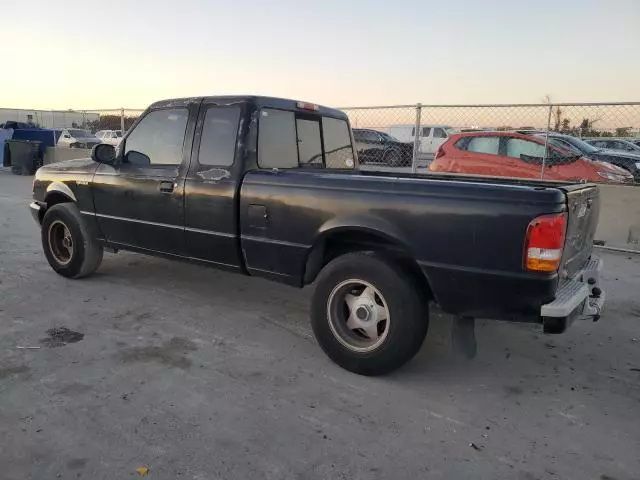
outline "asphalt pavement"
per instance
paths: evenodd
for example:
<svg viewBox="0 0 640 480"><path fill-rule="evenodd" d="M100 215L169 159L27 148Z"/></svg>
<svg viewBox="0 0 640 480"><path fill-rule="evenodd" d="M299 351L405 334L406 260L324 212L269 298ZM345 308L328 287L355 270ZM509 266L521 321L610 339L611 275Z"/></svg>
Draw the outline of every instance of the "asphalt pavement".
<svg viewBox="0 0 640 480"><path fill-rule="evenodd" d="M366 378L346 372L329 361L314 342L308 322L309 288L302 290L186 264L126 253L107 254L96 276L83 280L67 280L53 273L42 254L38 227L27 210L32 178L15 176L0 168L0 478L4 480L47 479L124 479L145 476L150 479L444 479L545 479L616 480L640 478L640 256L604 252L604 284L608 297L605 313L599 323L579 322L562 336L544 336L538 327L481 320L478 327L479 355L473 362L461 359L450 350L448 317L433 311L428 338L418 356L402 370L386 377Z"/></svg>

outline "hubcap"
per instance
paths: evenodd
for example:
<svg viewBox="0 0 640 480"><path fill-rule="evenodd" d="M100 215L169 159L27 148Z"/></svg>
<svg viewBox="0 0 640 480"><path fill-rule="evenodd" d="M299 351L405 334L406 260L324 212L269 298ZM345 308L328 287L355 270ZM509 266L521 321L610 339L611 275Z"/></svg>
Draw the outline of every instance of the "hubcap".
<svg viewBox="0 0 640 480"><path fill-rule="evenodd" d="M389 330L390 318L388 306L382 294L371 284L365 281L356 279L351 279L342 282L334 288L329 297L327 304L327 316L331 330L334 335L342 345L351 350L359 352L367 352L378 348L385 340Z"/></svg>
<svg viewBox="0 0 640 480"><path fill-rule="evenodd" d="M69 229L61 220L55 220L49 227L48 236L50 251L55 260L62 265L67 265L72 259L74 249L73 240Z"/></svg>

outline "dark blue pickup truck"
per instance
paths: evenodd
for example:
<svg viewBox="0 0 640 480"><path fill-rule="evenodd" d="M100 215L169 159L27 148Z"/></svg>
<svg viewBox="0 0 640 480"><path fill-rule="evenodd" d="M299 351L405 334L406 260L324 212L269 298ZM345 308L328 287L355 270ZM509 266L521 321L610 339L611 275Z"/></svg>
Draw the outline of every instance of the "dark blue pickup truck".
<svg viewBox="0 0 640 480"><path fill-rule="evenodd" d="M599 284L600 261L592 257L592 245L599 214L598 186L431 175L360 172L349 122L343 112L311 104L276 98L239 96L178 99L158 102L147 109L127 133L117 150L106 144L95 146L90 159L64 162L40 168L34 182L32 213L41 226L43 249L53 270L66 277L81 278L98 269L105 249L116 253L119 249L195 262L300 287L315 283L310 320L320 346L340 366L361 374L374 375L391 371L409 361L419 349L427 333L430 303L454 315L453 342L470 357L475 350L474 317L540 323L548 333L561 333L575 317L598 318L605 299Z"/></svg>

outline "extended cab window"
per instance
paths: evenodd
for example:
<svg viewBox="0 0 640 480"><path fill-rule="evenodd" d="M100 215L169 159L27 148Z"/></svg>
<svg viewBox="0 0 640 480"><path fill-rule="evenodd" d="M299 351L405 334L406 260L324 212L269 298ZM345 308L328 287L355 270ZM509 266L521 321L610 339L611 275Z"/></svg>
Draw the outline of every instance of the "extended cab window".
<svg viewBox="0 0 640 480"><path fill-rule="evenodd" d="M263 109L260 116L258 146L258 162L261 168L293 168L301 166L311 166L333 168L354 168L354 157L348 125L346 121L327 117L303 115L298 116L294 112L271 109Z"/></svg>
<svg viewBox="0 0 640 480"><path fill-rule="evenodd" d="M184 108L174 108L151 111L137 125L127 138L124 153L124 162L141 165L179 165L182 161L182 152L188 116L188 110Z"/></svg>
<svg viewBox="0 0 640 480"><path fill-rule="evenodd" d="M347 122L343 120L327 117L323 117L322 121L323 135L324 139L326 168L352 168L354 165L354 157L352 145Z"/></svg>
<svg viewBox="0 0 640 480"><path fill-rule="evenodd" d="M240 113L240 107L211 107L207 109L205 116L200 144L198 158L199 165L226 166L233 165Z"/></svg>

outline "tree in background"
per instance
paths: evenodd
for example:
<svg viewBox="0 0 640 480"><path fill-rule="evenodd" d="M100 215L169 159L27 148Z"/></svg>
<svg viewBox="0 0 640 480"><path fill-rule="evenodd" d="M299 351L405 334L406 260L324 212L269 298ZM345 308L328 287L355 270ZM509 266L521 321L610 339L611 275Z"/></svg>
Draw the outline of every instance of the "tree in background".
<svg viewBox="0 0 640 480"><path fill-rule="evenodd" d="M88 123L88 128L93 132L101 130L121 130L121 117L118 115L101 115L99 120L93 121ZM124 123L125 131L129 129L137 119L139 117L124 116Z"/></svg>
<svg viewBox="0 0 640 480"><path fill-rule="evenodd" d="M615 131L615 136L618 137L628 137L632 136L631 133L632 127L622 127L620 128L616 128Z"/></svg>

